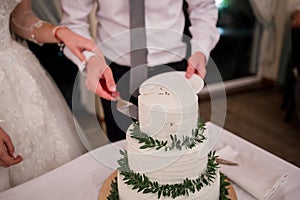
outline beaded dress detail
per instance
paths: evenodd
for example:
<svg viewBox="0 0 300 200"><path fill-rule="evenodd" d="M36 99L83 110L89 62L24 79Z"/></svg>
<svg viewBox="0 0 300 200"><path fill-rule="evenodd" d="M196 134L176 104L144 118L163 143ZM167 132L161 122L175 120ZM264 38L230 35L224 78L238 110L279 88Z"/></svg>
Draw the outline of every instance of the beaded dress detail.
<svg viewBox="0 0 300 200"><path fill-rule="evenodd" d="M85 150L77 134L71 112L62 96L52 80L42 67L33 54L25 47L12 39L9 29L9 22L10 14L20 1L16 0L0 0L0 100L0 125L10 136L14 144L17 153L23 157L23 162L8 168L0 168L0 191L22 183L47 172L82 154Z"/></svg>

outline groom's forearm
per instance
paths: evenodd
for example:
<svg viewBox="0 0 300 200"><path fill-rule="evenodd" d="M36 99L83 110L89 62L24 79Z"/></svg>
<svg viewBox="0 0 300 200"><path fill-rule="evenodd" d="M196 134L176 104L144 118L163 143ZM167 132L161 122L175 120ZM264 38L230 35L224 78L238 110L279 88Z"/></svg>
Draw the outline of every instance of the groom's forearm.
<svg viewBox="0 0 300 200"><path fill-rule="evenodd" d="M63 13L62 18L60 24L68 27L73 31L80 35L84 36L86 38L91 38L90 30L89 15L92 11L94 7L94 0L75 1L65 0L61 0L61 4Z"/></svg>
<svg viewBox="0 0 300 200"><path fill-rule="evenodd" d="M74 1L66 0L61 0L61 4L63 13L61 22L60 24L64 26L66 26L78 34L87 38L92 38L90 32L90 26L88 17L94 7L95 0ZM83 53L86 59L86 62L81 62L66 46L64 49L64 53L70 60L76 64L81 72L85 72L85 65L88 60L95 54L90 51L84 51Z"/></svg>
<svg viewBox="0 0 300 200"><path fill-rule="evenodd" d="M76 55L72 53L70 49L67 47L65 47L63 51L66 57L70 59L73 63L77 65L80 71L80 72L85 73L86 73L86 65L88 61L89 61L91 57L95 55L93 52L85 50L84 52L83 50L83 54L85 58L85 61L82 62Z"/></svg>

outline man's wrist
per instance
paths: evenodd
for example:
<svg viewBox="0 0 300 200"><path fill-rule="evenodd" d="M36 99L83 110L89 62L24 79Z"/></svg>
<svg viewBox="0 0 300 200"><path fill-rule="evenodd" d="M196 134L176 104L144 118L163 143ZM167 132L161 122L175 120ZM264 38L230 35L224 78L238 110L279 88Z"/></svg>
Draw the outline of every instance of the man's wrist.
<svg viewBox="0 0 300 200"><path fill-rule="evenodd" d="M86 68L87 64L91 58L95 56L96 54L90 51L85 50L82 54L84 55L85 59L83 62L81 62L79 66L78 65L80 71L84 73L86 73Z"/></svg>
<svg viewBox="0 0 300 200"><path fill-rule="evenodd" d="M196 53L200 53L204 55L205 61L206 65L209 59L209 51L208 51L202 46L197 43L193 40L191 42L191 51L192 55Z"/></svg>

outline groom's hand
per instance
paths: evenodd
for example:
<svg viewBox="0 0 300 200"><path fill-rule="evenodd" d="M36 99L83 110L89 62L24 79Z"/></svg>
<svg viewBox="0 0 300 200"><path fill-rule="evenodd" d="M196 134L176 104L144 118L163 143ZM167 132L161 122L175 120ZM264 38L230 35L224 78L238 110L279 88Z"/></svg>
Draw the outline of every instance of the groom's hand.
<svg viewBox="0 0 300 200"><path fill-rule="evenodd" d="M190 78L195 74L199 75L200 77L204 79L206 75L206 59L203 53L199 52L195 52L188 60L188 64L186 72L186 78Z"/></svg>
<svg viewBox="0 0 300 200"><path fill-rule="evenodd" d="M103 57L97 56L97 53L96 56L91 57L87 64L86 68L87 72L87 77L85 82L87 89L93 92L99 96L105 99L110 100L115 100L114 96L113 95L116 91L116 87L112 72L110 68L106 63ZM100 78L102 81L102 83L99 82Z"/></svg>
<svg viewBox="0 0 300 200"><path fill-rule="evenodd" d="M14 150L14 146L8 134L0 127L0 166L7 167L20 163L22 161L22 157L18 155L19 156L15 156Z"/></svg>

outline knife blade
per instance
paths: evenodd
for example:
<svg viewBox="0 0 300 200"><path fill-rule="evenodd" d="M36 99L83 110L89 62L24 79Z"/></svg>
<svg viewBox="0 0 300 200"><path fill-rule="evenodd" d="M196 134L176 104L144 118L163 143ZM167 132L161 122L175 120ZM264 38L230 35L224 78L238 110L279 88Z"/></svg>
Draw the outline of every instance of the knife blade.
<svg viewBox="0 0 300 200"><path fill-rule="evenodd" d="M136 120L138 119L138 107L132 103L124 100L119 96L115 99L117 100L117 105L116 107L118 111Z"/></svg>
<svg viewBox="0 0 300 200"><path fill-rule="evenodd" d="M102 87L105 91L111 94L111 96L115 98L117 102L116 109L120 112L136 120L138 119L138 107L132 103L128 101L122 99L119 92L112 92L107 88L106 83L104 78L100 78L100 80L99 80Z"/></svg>
<svg viewBox="0 0 300 200"><path fill-rule="evenodd" d="M220 164L234 166L238 166L239 164L235 162L227 160L220 158L216 158L216 162Z"/></svg>

